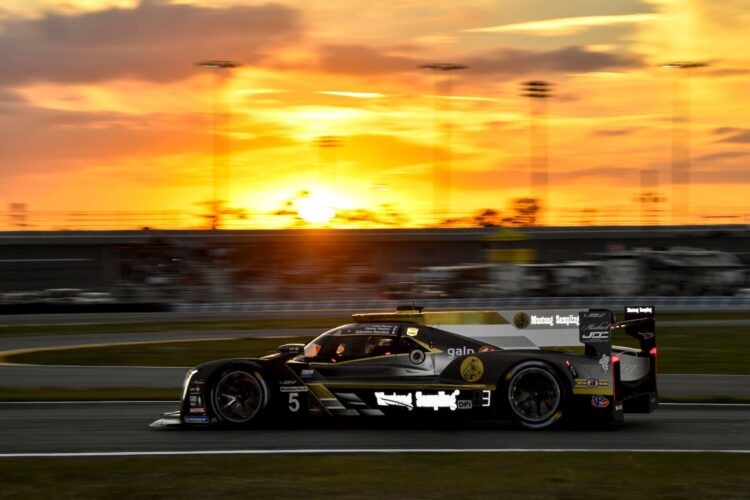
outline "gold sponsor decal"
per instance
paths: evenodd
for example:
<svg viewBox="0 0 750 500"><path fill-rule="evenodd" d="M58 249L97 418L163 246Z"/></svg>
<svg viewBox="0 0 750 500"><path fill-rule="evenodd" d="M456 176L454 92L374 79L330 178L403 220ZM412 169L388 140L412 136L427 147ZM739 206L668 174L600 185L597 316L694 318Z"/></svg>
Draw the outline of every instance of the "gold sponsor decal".
<svg viewBox="0 0 750 500"><path fill-rule="evenodd" d="M461 362L460 373L464 380L471 383L478 381L482 376L484 372L483 364L480 359L475 356L469 356Z"/></svg>
<svg viewBox="0 0 750 500"><path fill-rule="evenodd" d="M414 327L409 327L408 329L407 327L407 332L406 332L408 336L416 336L418 333L418 328Z"/></svg>
<svg viewBox="0 0 750 500"><path fill-rule="evenodd" d="M520 312L515 315L514 319L514 323L516 327L520 329L524 329L528 327L530 323L530 316L526 313Z"/></svg>

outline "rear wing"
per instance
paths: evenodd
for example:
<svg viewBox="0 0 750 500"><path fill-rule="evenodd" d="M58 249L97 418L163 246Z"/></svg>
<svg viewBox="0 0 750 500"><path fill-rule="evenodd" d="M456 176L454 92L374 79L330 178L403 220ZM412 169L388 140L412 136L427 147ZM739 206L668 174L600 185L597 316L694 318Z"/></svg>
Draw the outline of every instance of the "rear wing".
<svg viewBox="0 0 750 500"><path fill-rule="evenodd" d="M655 325L655 315L653 306L625 306L625 320L616 323L614 314L609 310L590 310L579 313L579 340L585 346L586 354L597 356L610 354L612 345L612 332L621 329L628 335L639 340L641 352L648 353L656 346Z"/></svg>

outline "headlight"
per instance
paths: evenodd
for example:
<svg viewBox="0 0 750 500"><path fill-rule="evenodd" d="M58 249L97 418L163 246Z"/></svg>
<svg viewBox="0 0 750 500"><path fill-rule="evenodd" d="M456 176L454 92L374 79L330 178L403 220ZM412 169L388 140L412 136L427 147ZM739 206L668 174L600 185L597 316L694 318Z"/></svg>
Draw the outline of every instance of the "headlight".
<svg viewBox="0 0 750 500"><path fill-rule="evenodd" d="M181 401L185 400L189 384L194 374L195 374L199 371L196 369L190 369L186 374L184 379L182 392Z"/></svg>

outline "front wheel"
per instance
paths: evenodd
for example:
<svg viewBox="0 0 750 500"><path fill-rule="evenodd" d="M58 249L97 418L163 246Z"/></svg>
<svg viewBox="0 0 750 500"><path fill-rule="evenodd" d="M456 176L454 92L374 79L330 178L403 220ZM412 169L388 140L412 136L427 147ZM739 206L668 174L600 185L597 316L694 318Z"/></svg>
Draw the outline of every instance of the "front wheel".
<svg viewBox="0 0 750 500"><path fill-rule="evenodd" d="M533 429L540 429L548 427L560 420L563 416L567 397L564 387L559 378L549 365L539 362L525 362L514 369L507 385L507 405L514 422L526 428Z"/></svg>
<svg viewBox="0 0 750 500"><path fill-rule="evenodd" d="M226 371L221 374L214 385L211 394L211 403L215 416L220 422L230 425L237 426L246 425L259 419L268 403L268 390L266 385L259 373L245 368L234 368Z"/></svg>

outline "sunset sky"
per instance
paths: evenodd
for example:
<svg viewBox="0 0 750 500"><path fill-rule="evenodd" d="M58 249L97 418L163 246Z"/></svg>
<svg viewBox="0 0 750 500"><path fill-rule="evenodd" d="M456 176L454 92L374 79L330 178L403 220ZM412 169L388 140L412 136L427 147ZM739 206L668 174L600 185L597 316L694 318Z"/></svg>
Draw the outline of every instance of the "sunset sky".
<svg viewBox="0 0 750 500"><path fill-rule="evenodd" d="M368 209L391 203L405 215L407 225L423 223L433 210L433 156L436 102L443 123L449 115L440 75L417 68L425 63L448 62L467 65L453 78L451 215L458 217L489 207L505 212L514 198L529 196L529 101L521 96L520 83L535 78L556 83L555 96L548 101L549 189L547 224L579 222L585 209L598 209L601 223L633 222L643 171L657 171L659 184L648 188L671 201L673 72L678 71L678 91L691 110L691 159L690 216L680 222L748 222L750 215L750 49L750 6L746 0L588 0L346 1L118 0L0 0L0 215L0 227L8 227L7 206L24 202L29 213L27 222L39 228L66 227L65 212L177 212L175 225L198 226L199 203L212 197L212 93L217 99L219 135L229 139L231 182L225 193L233 207L246 209L250 217L234 227L278 227L289 223L289 218L269 215L306 189L314 203L337 210ZM214 59L235 61L239 67L221 72L196 67L195 62ZM663 62L698 61L708 65L690 71L661 68ZM338 148L319 151L318 138L338 135ZM148 215L124 215L125 219L145 226ZM439 133L439 158L448 146Z"/></svg>

